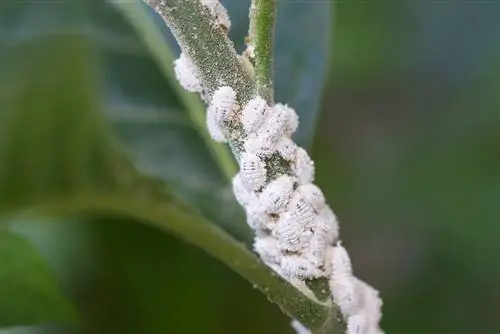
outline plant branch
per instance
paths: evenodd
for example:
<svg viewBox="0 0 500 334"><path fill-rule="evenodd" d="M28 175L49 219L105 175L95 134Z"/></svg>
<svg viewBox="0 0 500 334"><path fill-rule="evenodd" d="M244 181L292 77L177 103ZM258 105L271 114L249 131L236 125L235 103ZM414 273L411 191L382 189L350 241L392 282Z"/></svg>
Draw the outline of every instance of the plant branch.
<svg viewBox="0 0 500 334"><path fill-rule="evenodd" d="M203 84L209 95L222 86L230 86L236 91L239 105L244 105L257 95L259 84L254 81L253 77L242 64L232 42L228 38L225 31L218 25L214 25L212 18L199 0L143 0L162 16L176 38L182 50L187 53L197 68ZM285 313L299 320L315 334L338 334L344 332L344 324L336 318L338 310L337 305L332 305L331 300L325 301L325 296L331 296L329 287L325 280L320 279L306 282L307 287L301 288L295 287L294 293L285 297L286 303L277 302ZM274 3L271 20L268 12L254 18L266 23L259 29L257 40L261 37L261 48L268 51L263 53L268 56L261 59L261 75L260 88L268 87L272 90L271 80L272 66L272 35L274 16ZM271 156L265 161L268 177L272 179L275 175L289 174L291 165L279 155L275 154ZM235 157L238 158L243 149L243 141L247 135L239 127L231 129L231 139L229 144ZM312 291L315 296L305 297L314 299L323 307L328 304L327 317L322 317L320 325L317 318L317 305L313 306L310 302L303 304L305 295L300 298L296 294L301 292L307 294ZM263 292L272 300L276 301L274 288L268 285ZM266 2L265 7L269 9L274 0L259 0ZM262 262L258 261L254 265L259 268L265 266ZM138 22L131 22L134 27L140 31ZM142 20L146 21L150 19L144 13ZM118 1L115 6L127 6ZM164 61L155 54L158 62ZM143 32L140 37L146 38ZM266 267L266 271L272 271ZM305 319L311 316L313 319Z"/></svg>
<svg viewBox="0 0 500 334"><path fill-rule="evenodd" d="M252 0L250 10L249 48L253 49L257 90L259 95L263 97L271 106L274 102L273 73L273 48L276 5L275 0Z"/></svg>
<svg viewBox="0 0 500 334"><path fill-rule="evenodd" d="M247 248L217 226L176 202L169 196L159 194L156 190L158 186L155 182L151 185L148 181L142 184L143 189L138 189L130 194L118 192L103 195L93 194L83 194L75 196L67 196L63 198L46 198L33 200L33 206L26 202L22 207L32 207L27 212L31 215L53 215L66 217L77 214L88 214L115 215L129 217L136 219L161 231L171 233L206 252L234 270L265 294L270 301L278 305L284 313L299 320L305 325L313 329L318 329L323 327L330 317L331 309L331 302L320 302L313 296L306 295L266 266L251 252ZM13 207L0 207L0 214L12 212Z"/></svg>

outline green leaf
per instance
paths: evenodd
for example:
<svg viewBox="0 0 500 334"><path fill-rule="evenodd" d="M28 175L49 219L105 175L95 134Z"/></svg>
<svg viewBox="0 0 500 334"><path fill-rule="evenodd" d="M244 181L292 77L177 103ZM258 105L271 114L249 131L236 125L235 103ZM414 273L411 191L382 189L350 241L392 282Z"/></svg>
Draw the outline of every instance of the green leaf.
<svg viewBox="0 0 500 334"><path fill-rule="evenodd" d="M172 69L166 63L154 64L149 53L130 33L130 29L105 1L81 1L68 2L29 2L9 1L0 3L0 24L5 27L0 43L0 104L2 108L0 117L0 214L23 210L29 213L69 216L79 214L102 214L142 221L162 231L171 233L214 256L260 289L288 315L299 319L313 328L320 327L330 316L332 307L299 290L264 266L256 256L221 229L198 215L199 211L205 212L198 196L217 205L211 212L219 215L228 213L225 203L235 202L229 190L229 178L218 169L215 160L220 163L220 154L201 132L200 114L186 116L186 112L175 108L175 101L191 106L196 104L191 97L177 95L177 100L171 93L174 88L156 72L161 71L168 78ZM110 125L104 118L105 113L121 135L122 143L110 130ZM172 196L171 191L190 204L196 203L196 209L188 208ZM126 148L135 158L133 166L121 150ZM168 49L162 47L152 51L155 56L168 54ZM140 18L149 21L142 7L135 3ZM164 178L170 191L166 191L165 183L150 175ZM149 31L153 38L158 31L153 26ZM228 192L220 190L223 178ZM227 202L219 201L217 196L227 196ZM15 294L5 301L16 302ZM189 126L183 126L183 122L191 122Z"/></svg>
<svg viewBox="0 0 500 334"><path fill-rule="evenodd" d="M314 136L316 121L320 113L322 96L328 75L328 66L330 58L331 28L333 1L276 1L277 5L276 31L275 42L275 93L276 101L289 104L296 109L300 117L300 126L294 137L298 144L307 149L311 147ZM232 19L232 24L230 36L235 43L238 50L244 50L244 38L247 34L248 28L248 11L249 1L236 1L226 0L222 3L227 7Z"/></svg>
<svg viewBox="0 0 500 334"><path fill-rule="evenodd" d="M59 322L74 323L78 317L74 308L60 291L59 285L52 271L30 243L22 237L4 230L0 230L0 274L0 326L14 326L22 324L37 324L47 322Z"/></svg>

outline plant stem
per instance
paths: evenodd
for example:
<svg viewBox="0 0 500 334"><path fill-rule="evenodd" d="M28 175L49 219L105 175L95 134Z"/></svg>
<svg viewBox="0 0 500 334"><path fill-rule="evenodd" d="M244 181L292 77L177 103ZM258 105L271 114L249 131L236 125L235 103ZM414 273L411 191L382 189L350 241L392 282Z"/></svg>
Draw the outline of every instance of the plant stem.
<svg viewBox="0 0 500 334"><path fill-rule="evenodd" d="M244 68L232 43L228 38L226 33L219 25L214 25L211 17L199 0L143 0L162 16L176 38L182 50L187 53L197 68L207 94L211 95L222 86L230 86L235 90L239 104L243 106L258 94L262 94L272 100L272 46L274 22L274 0L252 0L259 2L265 13L254 13L253 25L257 37L256 46L260 45L261 53L259 78L256 83L250 73ZM344 331L344 324L337 320L338 308L334 305L330 305L327 318L322 318L323 323L318 325L317 320L305 319L314 314L310 305L301 305L295 293L295 305L278 303L285 314L291 315L289 307L293 309L300 309L309 315L299 314L293 316L311 329L313 334L338 334ZM291 165L277 154L268 158L265 162L268 175L289 174ZM243 141L246 135L239 127L231 129L231 135L233 139L229 142L233 155L238 158L243 149ZM321 279L311 281L307 283L314 295L308 298L318 299L331 294L328 285ZM272 300L275 292L269 285L263 292ZM306 294L308 289L296 289ZM318 301L324 307L324 302Z"/></svg>
<svg viewBox="0 0 500 334"><path fill-rule="evenodd" d="M249 73L242 67L238 56L232 42L227 38L226 34L220 26L214 26L212 19L199 0L144 0L163 17L177 40L182 50L187 53L198 69L203 84L209 95L222 86L230 86L236 91L240 104L244 105L257 94L255 83Z"/></svg>
<svg viewBox="0 0 500 334"><path fill-rule="evenodd" d="M276 5L275 0L252 0L250 10L249 46L252 48L255 55L254 59L256 82L258 94L264 98L270 105L274 104L273 71L273 53L274 27L276 11Z"/></svg>

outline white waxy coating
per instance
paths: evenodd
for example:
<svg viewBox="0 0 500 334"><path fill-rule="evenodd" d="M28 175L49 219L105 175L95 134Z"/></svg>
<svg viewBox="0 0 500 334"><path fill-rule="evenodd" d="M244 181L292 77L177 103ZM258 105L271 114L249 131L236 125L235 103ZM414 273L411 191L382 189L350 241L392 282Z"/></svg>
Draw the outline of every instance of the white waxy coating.
<svg viewBox="0 0 500 334"><path fill-rule="evenodd" d="M334 213L330 207L327 204L319 214L316 224L316 228L324 232L329 244L332 244L339 236L339 225L336 217Z"/></svg>
<svg viewBox="0 0 500 334"><path fill-rule="evenodd" d="M214 108L209 107L207 110L206 124L210 135L211 137L214 141L223 143L227 141L221 127L218 122L217 119Z"/></svg>
<svg viewBox="0 0 500 334"><path fill-rule="evenodd" d="M261 138L264 138L272 142L277 142L285 133L285 129L287 118L286 120L287 115L283 113L277 112L276 110L272 110L265 120L263 125L256 131L256 135Z"/></svg>
<svg viewBox="0 0 500 334"><path fill-rule="evenodd" d="M270 237L256 237L254 244L254 249L257 254L259 254L263 261L267 264L280 264L283 256L278 246L277 242L274 238Z"/></svg>
<svg viewBox="0 0 500 334"><path fill-rule="evenodd" d="M270 155L275 152L275 144L265 138L261 138L253 134L246 139L244 146L246 152L254 154L260 157L265 157Z"/></svg>
<svg viewBox="0 0 500 334"><path fill-rule="evenodd" d="M305 258L301 256L295 255L285 255L281 260L281 270L285 277L292 278L298 278L302 280L307 279L317 278L321 276L322 272L314 266Z"/></svg>
<svg viewBox="0 0 500 334"><path fill-rule="evenodd" d="M305 200L311 204L316 213L320 213L324 209L326 204L325 202L325 198L321 190L315 185L311 183L307 183L309 184L304 184L298 187L298 191L305 199Z"/></svg>
<svg viewBox="0 0 500 334"><path fill-rule="evenodd" d="M256 131L261 127L269 113L269 108L265 100L259 96L248 102L245 106L242 111L241 122L245 131L247 134L252 133Z"/></svg>
<svg viewBox="0 0 500 334"><path fill-rule="evenodd" d="M284 130L287 135L290 136L297 130L299 123L299 118L295 110L287 105L279 103L277 103L273 108L277 111L286 115L286 121Z"/></svg>
<svg viewBox="0 0 500 334"><path fill-rule="evenodd" d="M383 304L379 296L379 292L371 286L361 280L356 278L356 282L361 295L361 299L363 310L368 322L375 325L378 324L381 319L382 315L381 309Z"/></svg>
<svg viewBox="0 0 500 334"><path fill-rule="evenodd" d="M181 52L180 57L174 61L174 71L177 79L181 86L190 92L202 92L203 89L201 83L197 68L194 65L189 57L185 52Z"/></svg>
<svg viewBox="0 0 500 334"><path fill-rule="evenodd" d="M268 213L278 213L285 209L292 196L294 184L294 179L287 175L283 175L270 182L263 190L259 197L259 202L263 210Z"/></svg>
<svg viewBox="0 0 500 334"><path fill-rule="evenodd" d="M240 162L241 176L244 184L248 190L257 191L265 185L267 172L265 166L265 164L257 155L249 153L242 154Z"/></svg>
<svg viewBox="0 0 500 334"><path fill-rule="evenodd" d="M276 226L273 232L273 236L277 238L280 248L287 251L296 252L300 252L304 250L308 245L314 233L303 225L302 226L300 221L296 220L290 219L290 214L286 212L277 220Z"/></svg>
<svg viewBox="0 0 500 334"><path fill-rule="evenodd" d="M356 314L349 317L348 316L347 323L347 334L367 334L368 325L367 320L364 314L360 313L361 314Z"/></svg>
<svg viewBox="0 0 500 334"><path fill-rule="evenodd" d="M236 199L240 205L245 207L248 206L253 203L257 203L258 197L253 191L249 191L246 187L242 180L241 173L237 173L233 179L232 184L234 194Z"/></svg>
<svg viewBox="0 0 500 334"><path fill-rule="evenodd" d="M357 284L352 275L339 275L337 276L333 275L329 281L330 289L332 293L334 301L339 307L342 313L346 318L357 313L360 311L360 298Z"/></svg>
<svg viewBox="0 0 500 334"><path fill-rule="evenodd" d="M326 251L329 246L328 240L323 231L316 229L315 230L309 244L306 254L310 262L314 265L319 268L324 266L326 259Z"/></svg>
<svg viewBox="0 0 500 334"><path fill-rule="evenodd" d="M258 202L253 202L245 207L247 222L248 226L257 234L269 228L269 224L272 222L272 218L264 212L261 209L258 205Z"/></svg>
<svg viewBox="0 0 500 334"><path fill-rule="evenodd" d="M231 26L231 24L229 16L226 9L224 7L220 2L219 0L201 0L201 2L210 12L213 17L214 17L215 23L219 25L224 27L224 29L229 30Z"/></svg>
<svg viewBox="0 0 500 334"><path fill-rule="evenodd" d="M210 108L213 108L216 116L217 121L222 127L226 123L232 120L235 111L238 106L236 102L236 93L231 87L227 86L223 86L216 90L213 94L211 101Z"/></svg>
<svg viewBox="0 0 500 334"><path fill-rule="evenodd" d="M332 279L336 276L352 276L352 266L350 258L346 249L342 246L340 240L333 248L331 253Z"/></svg>
<svg viewBox="0 0 500 334"><path fill-rule="evenodd" d="M297 148L298 148L296 144L290 138L286 137L282 137L276 144L276 150L281 156L283 158L288 161L294 161L296 157Z"/></svg>
<svg viewBox="0 0 500 334"><path fill-rule="evenodd" d="M299 147L296 154L296 158L292 165L293 172L298 178L300 184L304 184L313 183L314 179L315 170L314 163L311 159L307 153L303 148Z"/></svg>

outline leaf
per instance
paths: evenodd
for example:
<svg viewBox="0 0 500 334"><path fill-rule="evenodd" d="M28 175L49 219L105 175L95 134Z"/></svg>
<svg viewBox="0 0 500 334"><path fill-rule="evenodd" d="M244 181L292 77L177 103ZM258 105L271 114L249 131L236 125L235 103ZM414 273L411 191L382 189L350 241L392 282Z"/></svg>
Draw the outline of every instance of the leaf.
<svg viewBox="0 0 500 334"><path fill-rule="evenodd" d="M276 1L277 9L275 45L275 80L276 98L278 102L287 103L297 110L300 117L300 124L297 133L293 136L297 143L307 149L311 147L314 136L316 122L321 109L321 101L328 74L328 65L330 58L331 27L330 23L332 19L332 1ZM232 17L232 24L230 36L235 43L238 50L244 50L244 38L247 34L248 28L248 11L249 1L238 1L222 0Z"/></svg>
<svg viewBox="0 0 500 334"><path fill-rule="evenodd" d="M0 326L14 326L22 324L37 324L47 322L59 322L74 323L78 317L74 308L61 292L57 281L52 271L30 243L21 237L4 230L0 230L0 277Z"/></svg>
<svg viewBox="0 0 500 334"><path fill-rule="evenodd" d="M161 95L168 98L171 87L156 74L158 68L148 63L149 53L129 39L104 28L110 24L121 26L123 22L105 1L87 1L68 2L28 2L10 1L0 3L0 23L3 29L0 41L0 103L2 107L0 119L0 214L7 214L19 211L35 214L70 216L81 214L118 216L141 221L159 230L170 233L207 252L244 277L261 290L288 315L299 319L312 328L320 327L331 315L331 306L299 290L263 265L255 255L217 226L201 217L198 210L182 204L166 189L165 183L146 173L164 173L169 188L175 191L185 183L196 182L197 188L210 178L195 174L206 169L213 172L215 164L197 144L207 144L195 130L190 132L177 121L173 127L163 127L165 119L185 119L185 112L173 113L168 99L155 101ZM145 160L164 154L166 158L150 162L138 159L139 172L117 146L123 146L110 130L103 114L108 115L125 139L136 135L136 141L126 142L135 154L146 152ZM125 71L134 74L149 74L147 83L139 82L147 88L134 95L137 86L119 75ZM131 101L152 101L163 104L159 115L155 105L141 110ZM221 195L218 189L208 187L205 196L211 195L218 204L216 197ZM115 90L112 79L121 79L121 90ZM171 177L173 165L186 172L175 171L176 181ZM218 182L222 176L210 175ZM10 296L10 302L16 302L16 296ZM168 75L167 67L163 65L164 73ZM159 87L148 87L153 83Z"/></svg>

